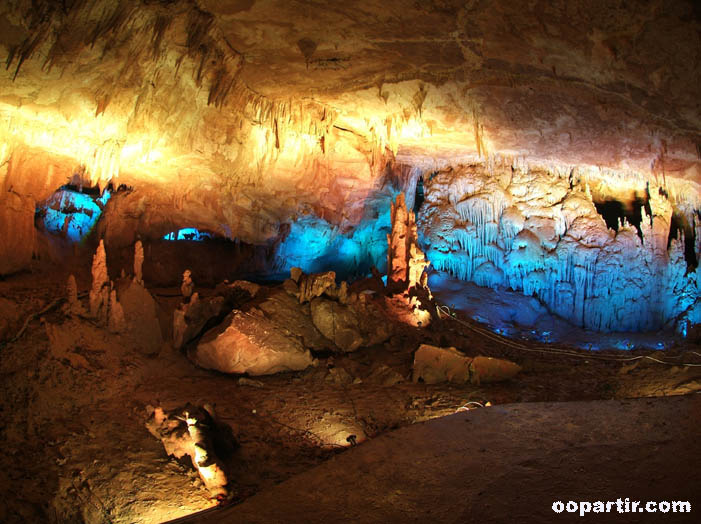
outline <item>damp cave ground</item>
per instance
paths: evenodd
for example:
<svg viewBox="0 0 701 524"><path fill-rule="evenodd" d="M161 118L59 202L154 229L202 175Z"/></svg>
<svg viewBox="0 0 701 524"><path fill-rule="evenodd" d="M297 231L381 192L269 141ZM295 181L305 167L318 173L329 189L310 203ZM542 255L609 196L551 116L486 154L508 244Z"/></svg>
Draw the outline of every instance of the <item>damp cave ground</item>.
<svg viewBox="0 0 701 524"><path fill-rule="evenodd" d="M184 355L165 345L158 355L147 356L86 320L70 319L55 309L29 322L26 331L18 341L6 343L0 351L2 438L6 451L0 455L0 522L161 522L193 513L214 505L192 468L166 456L162 446L144 427L146 405L179 406L188 402L214 404L218 416L231 426L241 448L230 461L234 505L345 452L346 447L335 445L349 434L366 435L370 441L395 429L454 413L468 402L502 404L617 399L693 394L701 390L701 367L662 365L649 360L618 362L597 359L604 356L631 357L652 352L601 351L593 353L577 350L578 356L518 352L448 320L427 329L402 328L386 344L343 355L320 355L318 365L305 371L257 378L258 385L243 385L238 378L196 368ZM468 354L508 358L522 365L523 372L510 382L478 386L413 384L410 379L413 353L420 343L454 346ZM0 297L15 302L27 316L62 296L67 272L37 263L32 271L0 280ZM49 323L74 334L81 365L53 353L43 324ZM699 347L687 343L654 354L670 360L701 362ZM151 289L168 319L179 301L176 288ZM90 274L85 267L76 274L80 292L88 289ZM404 377L402 382L388 381L388 369Z"/></svg>

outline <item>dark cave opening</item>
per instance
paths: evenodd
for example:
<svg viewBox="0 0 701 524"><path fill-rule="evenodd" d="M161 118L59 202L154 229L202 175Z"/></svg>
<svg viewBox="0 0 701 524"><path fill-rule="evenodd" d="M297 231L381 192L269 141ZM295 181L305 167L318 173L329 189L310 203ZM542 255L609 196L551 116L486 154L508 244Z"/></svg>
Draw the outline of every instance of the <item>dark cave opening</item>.
<svg viewBox="0 0 701 524"><path fill-rule="evenodd" d="M694 224L689 222L685 216L678 212L674 212L671 218L667 249L669 250L672 240L678 239L681 231L684 236L684 256L687 266L687 273L694 271L698 267L698 262L695 250L695 244L696 240Z"/></svg>
<svg viewBox="0 0 701 524"><path fill-rule="evenodd" d="M414 203L413 210L414 214L417 215L424 201L424 180L422 175L418 180L416 186Z"/></svg>
<svg viewBox="0 0 701 524"><path fill-rule="evenodd" d="M594 204L597 211L604 220L608 228L618 232L620 224L625 220L636 228L639 237L642 241L643 237L641 226L642 218L642 211L644 208L648 216L651 216L648 196L642 197L636 195L630 202L624 202L611 198L598 201L594 199Z"/></svg>

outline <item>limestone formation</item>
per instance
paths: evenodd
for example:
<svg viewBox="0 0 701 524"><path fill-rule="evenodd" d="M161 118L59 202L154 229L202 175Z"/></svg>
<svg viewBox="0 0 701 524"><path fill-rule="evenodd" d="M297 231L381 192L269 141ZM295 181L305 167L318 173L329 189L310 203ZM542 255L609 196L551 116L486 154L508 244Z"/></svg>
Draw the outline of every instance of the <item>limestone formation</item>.
<svg viewBox="0 0 701 524"><path fill-rule="evenodd" d="M221 315L225 304L225 299L221 296L216 296L209 299L200 299L198 293L194 293L188 303L183 303L174 311L173 334L173 348L179 349L194 338L201 333L206 324L211 320Z"/></svg>
<svg viewBox="0 0 701 524"><path fill-rule="evenodd" d="M142 243L139 239L135 244L134 249L134 260L133 264L134 274L134 279L136 283L143 285L143 280L142 269L144 258L144 253Z"/></svg>
<svg viewBox="0 0 701 524"><path fill-rule="evenodd" d="M109 309L108 330L114 333L120 333L125 331L127 327L123 309L117 298L116 290L112 289L110 295Z"/></svg>
<svg viewBox="0 0 701 524"><path fill-rule="evenodd" d="M288 331L302 340L305 347L315 351L321 351L335 348L333 342L321 334L312 320L310 304L300 304L295 296L286 291L277 289L271 291L258 306L265 314L267 318L277 325L279 329ZM287 282L294 283L289 278Z"/></svg>
<svg viewBox="0 0 701 524"><path fill-rule="evenodd" d="M189 269L184 271L183 276L181 287L181 292L184 298L189 299L192 295L194 291L194 283L191 277L191 272Z"/></svg>
<svg viewBox="0 0 701 524"><path fill-rule="evenodd" d="M388 247L388 253L387 288L393 291L401 292L423 286L426 282L422 276L429 263L418 244L417 228L413 211L407 210L403 193L399 193L396 199L396 203L391 203L391 220L392 228L391 233L387 235Z"/></svg>
<svg viewBox="0 0 701 524"><path fill-rule="evenodd" d="M118 282L118 290L119 302L123 310L126 327L126 333L134 342L137 348L145 354L155 354L159 352L163 343L163 339L159 317L159 307L152 295L141 285L128 278L127 280Z"/></svg>
<svg viewBox="0 0 701 524"><path fill-rule="evenodd" d="M327 292L335 293L336 289L336 274L333 270L327 272L318 274L302 275L299 279L299 303L310 302L313 298L318 297Z"/></svg>
<svg viewBox="0 0 701 524"><path fill-rule="evenodd" d="M522 369L514 363L506 360L480 356L472 358L467 356L453 347L445 348L423 344L417 350L414 357L412 381L416 382L422 381L428 384L434 384L443 382L462 383L470 382L476 385L483 383L497 382L511 379Z"/></svg>
<svg viewBox="0 0 701 524"><path fill-rule="evenodd" d="M255 375L265 375L288 371L300 371L312 365L313 360L309 350L305 349L297 338L265 317L262 311L254 309L247 311L233 310L219 326L205 333L196 348L188 353L189 358L200 367L228 373Z"/></svg>
<svg viewBox="0 0 701 524"><path fill-rule="evenodd" d="M101 239L99 245L93 258L92 267L92 284L89 296L89 307L90 315L102 322L106 322L109 307L110 283L107 270L106 254L104 246L104 241Z"/></svg>
<svg viewBox="0 0 701 524"><path fill-rule="evenodd" d="M213 497L225 497L228 493L228 479L225 466L215 449L231 453L238 445L234 439L230 428L216 418L211 407L198 407L189 404L182 408L167 411L160 407L147 406L148 419L145 425L150 433L161 441L167 454L178 459L189 457L193 466L198 473L205 486Z"/></svg>
<svg viewBox="0 0 701 524"><path fill-rule="evenodd" d="M354 311L349 307L338 303L334 301L321 298L314 298L311 302L311 315L315 326L325 337L333 341L338 348L344 352L351 352L356 350L363 345L364 341L360 326L360 322Z"/></svg>
<svg viewBox="0 0 701 524"><path fill-rule="evenodd" d="M67 302L64 310L67 314L81 316L88 314L78 298L77 284L75 277L71 274L68 278L66 287L67 297Z"/></svg>

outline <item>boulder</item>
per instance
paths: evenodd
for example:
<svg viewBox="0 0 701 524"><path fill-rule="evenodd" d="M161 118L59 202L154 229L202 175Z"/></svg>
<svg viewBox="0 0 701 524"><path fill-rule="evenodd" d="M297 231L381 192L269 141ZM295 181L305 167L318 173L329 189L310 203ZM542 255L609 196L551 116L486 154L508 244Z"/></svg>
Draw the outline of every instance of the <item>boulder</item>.
<svg viewBox="0 0 701 524"><path fill-rule="evenodd" d="M296 282L292 279L287 279L283 282L282 286L286 293L298 299L299 295L299 287Z"/></svg>
<svg viewBox="0 0 701 524"><path fill-rule="evenodd" d="M318 297L327 292L329 292L335 295L336 289L336 275L334 271L329 271L324 273L307 275L302 275L299 280L299 303L310 302L313 298Z"/></svg>
<svg viewBox="0 0 701 524"><path fill-rule="evenodd" d="M510 379L520 371L521 367L510 361L481 356L469 357L452 347L446 348L422 344L415 353L412 379L415 383L421 380L428 384L434 384L443 382L462 383L470 382L476 385L483 383L496 382Z"/></svg>
<svg viewBox="0 0 701 524"><path fill-rule="evenodd" d="M435 384L443 382L462 383L468 382L470 378L470 373L469 369L472 359L459 351L455 347L443 348L426 344L422 344L415 353L414 359L412 381L417 382L420 380L428 384Z"/></svg>
<svg viewBox="0 0 701 524"><path fill-rule="evenodd" d="M251 298L255 298L260 290L261 286L252 282L247 281L243 280L237 280L232 283L228 285L232 289L236 289L244 291L248 293Z"/></svg>
<svg viewBox="0 0 701 524"><path fill-rule="evenodd" d="M334 347L332 342L320 333L313 323L309 304L300 304L295 297L280 289L275 289L257 306L264 312L266 317L279 326L280 329L287 330L296 336L302 339L304 346L315 351L330 349Z"/></svg>
<svg viewBox="0 0 701 524"><path fill-rule="evenodd" d="M199 299L198 293L194 293L191 298L190 302L182 304L174 311L173 332L173 345L175 349L179 349L199 335L205 327L208 322L222 314L225 306L225 301L224 297L216 296L209 299Z"/></svg>
<svg viewBox="0 0 701 524"><path fill-rule="evenodd" d="M338 303L334 301L321 298L314 298L311 303L311 314L312 320L317 329L327 338L334 342L339 349L345 352L350 352L354 351L364 344L365 340L361 331L358 318L352 308Z"/></svg>
<svg viewBox="0 0 701 524"><path fill-rule="evenodd" d="M293 280L295 284L298 284L303 273L302 269L298 267L292 267L290 271L290 276L291 280Z"/></svg>
<svg viewBox="0 0 701 524"><path fill-rule="evenodd" d="M521 367L514 363L507 360L481 356L477 356L472 361L470 369L471 377L470 379L473 384L496 382L508 380L512 378L521 371Z"/></svg>
<svg viewBox="0 0 701 524"><path fill-rule="evenodd" d="M384 364L380 364L374 368L371 374L367 377L365 381L372 384L378 384L387 386L391 386L399 384L405 381L405 378L397 371Z"/></svg>
<svg viewBox="0 0 701 524"><path fill-rule="evenodd" d="M196 348L187 355L198 366L227 373L246 373L250 375L266 375L286 371L296 371L305 369L313 363L312 356L296 336L283 329L264 315L262 311L254 308L246 312L234 309L219 326L205 333Z"/></svg>

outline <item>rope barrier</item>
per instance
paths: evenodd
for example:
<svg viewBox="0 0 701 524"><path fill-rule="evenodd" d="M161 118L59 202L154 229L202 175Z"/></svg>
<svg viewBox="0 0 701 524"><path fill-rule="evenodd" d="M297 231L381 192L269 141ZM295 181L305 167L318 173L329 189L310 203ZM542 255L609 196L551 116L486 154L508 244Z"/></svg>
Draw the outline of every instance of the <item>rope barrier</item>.
<svg viewBox="0 0 701 524"><path fill-rule="evenodd" d="M653 361L662 364L674 366L695 367L701 367L701 364L670 362L665 360L661 360L648 355L642 355L630 357L620 357L601 355L584 354L580 352L570 349L538 345L530 346L520 343L459 319L455 314L451 312L449 307L445 305L436 305L439 318L443 318L441 314L452 320L485 337L508 347L522 351L561 355L594 360L600 360L622 362L628 362L645 359ZM698 356L701 356L698 352L692 351L688 351Z"/></svg>

